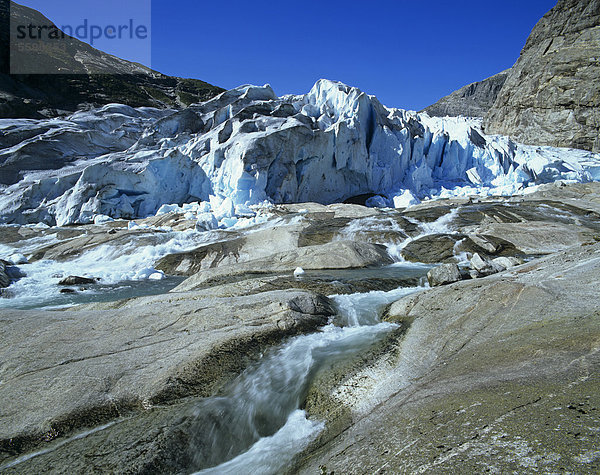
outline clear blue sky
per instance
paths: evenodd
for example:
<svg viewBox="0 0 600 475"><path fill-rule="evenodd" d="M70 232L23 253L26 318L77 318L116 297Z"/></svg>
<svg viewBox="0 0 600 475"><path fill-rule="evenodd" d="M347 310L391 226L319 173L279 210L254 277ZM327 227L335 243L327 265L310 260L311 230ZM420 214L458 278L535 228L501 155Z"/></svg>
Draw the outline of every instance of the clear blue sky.
<svg viewBox="0 0 600 475"><path fill-rule="evenodd" d="M201 79L225 88L247 83L272 85L277 94L307 92L318 78L336 79L378 96L385 105L420 110L461 86L485 78L511 66L516 60L533 26L555 4L557 0L504 0L495 2L478 0L409 0L281 0L276 2L261 0L167 0L152 0L152 67L166 74ZM46 4L41 10L58 24L60 4L66 1L16 0L25 5Z"/></svg>

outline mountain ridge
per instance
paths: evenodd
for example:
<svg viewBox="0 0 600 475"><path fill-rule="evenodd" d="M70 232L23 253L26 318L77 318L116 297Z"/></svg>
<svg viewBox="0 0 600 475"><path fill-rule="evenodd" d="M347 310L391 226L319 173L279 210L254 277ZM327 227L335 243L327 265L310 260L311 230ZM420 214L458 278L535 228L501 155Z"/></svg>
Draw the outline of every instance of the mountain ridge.
<svg viewBox="0 0 600 475"><path fill-rule="evenodd" d="M600 150L600 65L597 60L600 55L600 0L560 0L535 26L496 101L484 119L484 129L489 133L508 135L523 143L578 148L596 152Z"/></svg>
<svg viewBox="0 0 600 475"><path fill-rule="evenodd" d="M66 36L67 56L50 50L53 54L31 53L24 59L30 63L41 62L48 71L57 70L56 74L10 74L10 16L18 19L21 24L29 23L49 25L55 25L38 11L5 0L0 1L0 40L2 47L0 58L0 118L38 118L63 116L78 110L98 107L111 103L119 103L135 107L182 108L192 103L206 101L225 90L200 80L167 76L138 63L130 62L98 50L74 38Z"/></svg>
<svg viewBox="0 0 600 475"><path fill-rule="evenodd" d="M432 115L441 116L475 115L484 118L483 125L485 133L507 135L521 143L533 145L574 148L596 152L600 151L600 68L597 59L600 55L600 0L559 0L555 6L539 20L529 36L515 65L508 70L503 85L496 93L488 107L473 107L473 101L467 93L471 87L482 88L497 76L461 88L423 110Z"/></svg>
<svg viewBox="0 0 600 475"><path fill-rule="evenodd" d="M510 68L495 75L480 81L475 82L465 86L440 99L435 103L422 110L432 116L441 117L448 116L483 117L493 105L508 76Z"/></svg>

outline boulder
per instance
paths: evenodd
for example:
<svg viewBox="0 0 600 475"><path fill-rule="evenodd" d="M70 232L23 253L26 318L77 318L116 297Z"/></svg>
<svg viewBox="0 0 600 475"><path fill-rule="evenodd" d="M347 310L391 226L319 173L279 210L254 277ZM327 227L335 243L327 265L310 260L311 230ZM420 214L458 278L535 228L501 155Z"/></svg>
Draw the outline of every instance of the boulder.
<svg viewBox="0 0 600 475"><path fill-rule="evenodd" d="M448 284L460 281L462 278L461 273L457 265L452 263L446 263L448 264L443 264L430 270L427 274L427 278L429 283L431 287L434 287Z"/></svg>
<svg viewBox="0 0 600 475"><path fill-rule="evenodd" d="M480 277L491 275L506 270L506 268L499 263L491 260L487 258L481 256L477 253L475 253L470 260L470 264L472 269L477 273L476 275Z"/></svg>
<svg viewBox="0 0 600 475"><path fill-rule="evenodd" d="M0 288L5 288L9 286L10 284L10 279L7 274L6 271L7 268L4 262L0 261Z"/></svg>
<svg viewBox="0 0 600 475"><path fill-rule="evenodd" d="M456 244L460 239L458 235L442 234L432 234L420 238L410 242L403 248L401 254L403 258L411 262L436 263L453 260L455 254L454 249Z"/></svg>
<svg viewBox="0 0 600 475"><path fill-rule="evenodd" d="M495 254L500 250L500 245L492 240L483 236L476 234L471 233L467 236L473 243L483 249L489 254Z"/></svg>
<svg viewBox="0 0 600 475"><path fill-rule="evenodd" d="M520 259L515 257L499 257L492 260L492 262L496 264L500 267L505 269L509 269L516 266L523 264L523 260Z"/></svg>
<svg viewBox="0 0 600 475"><path fill-rule="evenodd" d="M58 285L65 286L80 285L84 285L93 284L97 283L97 279L78 276L69 276L59 281Z"/></svg>

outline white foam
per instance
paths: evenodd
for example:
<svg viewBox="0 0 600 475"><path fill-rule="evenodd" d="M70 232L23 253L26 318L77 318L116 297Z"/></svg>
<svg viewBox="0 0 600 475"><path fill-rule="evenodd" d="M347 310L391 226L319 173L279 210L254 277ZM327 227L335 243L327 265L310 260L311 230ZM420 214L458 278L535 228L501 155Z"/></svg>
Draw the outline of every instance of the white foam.
<svg viewBox="0 0 600 475"><path fill-rule="evenodd" d="M266 475L281 473L292 461L294 456L308 446L324 428L325 424L321 422L308 420L305 411L295 410L290 414L285 425L272 436L259 439L248 451L219 466L195 473L205 475L215 474L224 475L241 475L245 474L252 475L258 473Z"/></svg>
<svg viewBox="0 0 600 475"><path fill-rule="evenodd" d="M211 241L211 233L200 233L188 230L183 232L158 233L154 235L155 245L140 245L134 236L127 244L116 247L108 244L97 247L69 261L59 262L52 260L43 260L18 266L27 275L15 282L8 289L13 296L9 298L0 298L0 307L16 307L51 304L59 295L60 289L57 284L64 277L72 275L99 279L101 284L112 284L132 280L158 279L158 274L163 274L153 268L154 263L163 256L174 253L187 251Z"/></svg>
<svg viewBox="0 0 600 475"><path fill-rule="evenodd" d="M422 290L422 288L399 288L394 290L386 292L382 291L373 291L366 293L343 295L335 295L329 296L337 305L343 319L341 323L353 327L357 327L365 325L376 325L379 321L379 317L382 307L416 291Z"/></svg>

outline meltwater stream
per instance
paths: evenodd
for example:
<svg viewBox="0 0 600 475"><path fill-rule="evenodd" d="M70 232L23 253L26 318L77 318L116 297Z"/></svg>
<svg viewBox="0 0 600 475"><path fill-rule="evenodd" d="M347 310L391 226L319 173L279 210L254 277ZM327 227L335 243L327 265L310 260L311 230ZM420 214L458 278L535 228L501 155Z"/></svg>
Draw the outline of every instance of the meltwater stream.
<svg viewBox="0 0 600 475"><path fill-rule="evenodd" d="M322 368L365 350L398 326L378 321L383 306L420 289L412 287L385 292L332 296L339 310L337 320L315 333L296 337L266 356L254 367L243 373L226 392L227 396L204 399L195 407L194 420L191 426L192 434L189 450L192 466L202 474L214 474L277 473L288 466L294 457L308 445L324 427L323 423L309 420L300 408L316 373Z"/></svg>

